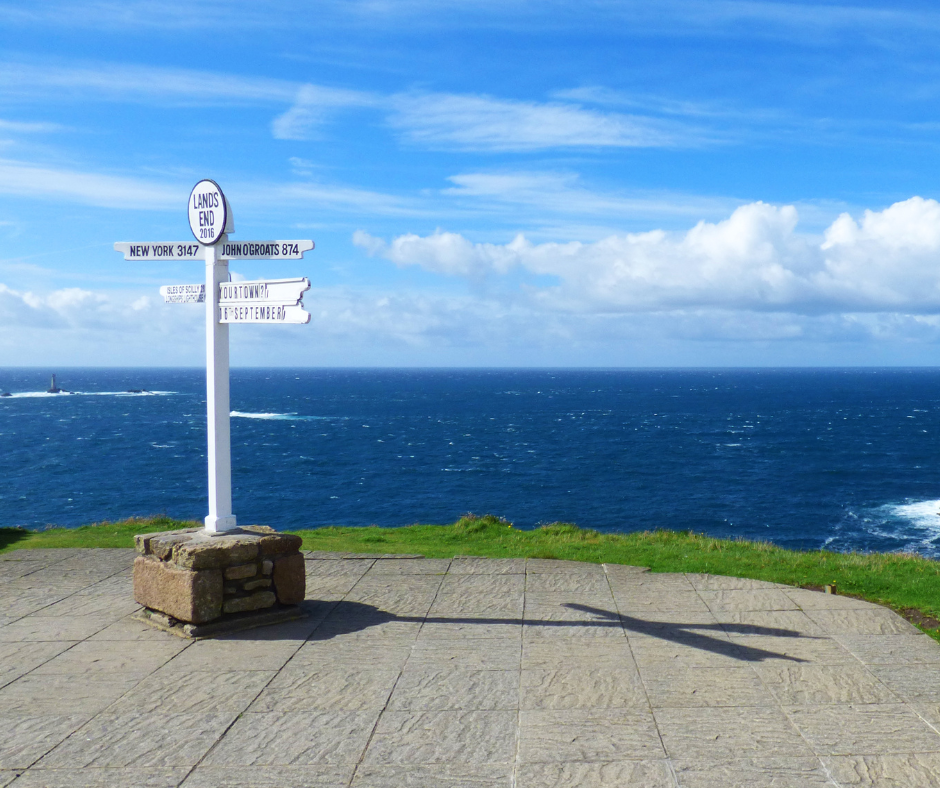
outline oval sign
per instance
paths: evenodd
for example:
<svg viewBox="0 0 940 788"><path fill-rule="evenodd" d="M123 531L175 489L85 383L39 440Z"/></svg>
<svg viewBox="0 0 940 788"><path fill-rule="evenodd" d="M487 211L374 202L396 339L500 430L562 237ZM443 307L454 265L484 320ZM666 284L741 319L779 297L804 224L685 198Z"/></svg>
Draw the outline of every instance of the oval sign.
<svg viewBox="0 0 940 788"><path fill-rule="evenodd" d="M224 195L218 184L208 178L196 184L191 193L188 208L189 224L196 239L203 245L214 245L225 231L227 216L227 207Z"/></svg>

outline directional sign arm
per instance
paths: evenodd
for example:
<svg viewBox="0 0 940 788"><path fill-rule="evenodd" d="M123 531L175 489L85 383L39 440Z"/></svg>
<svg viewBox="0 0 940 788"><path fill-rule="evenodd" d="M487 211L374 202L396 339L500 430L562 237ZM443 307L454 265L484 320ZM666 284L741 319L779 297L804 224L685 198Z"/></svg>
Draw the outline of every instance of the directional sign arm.
<svg viewBox="0 0 940 788"><path fill-rule="evenodd" d="M205 248L199 244L191 241L181 242L173 242L148 242L144 243L128 242L115 242L114 247L115 251L122 252L126 260L152 261L157 260L205 260Z"/></svg>
<svg viewBox="0 0 940 788"><path fill-rule="evenodd" d="M304 310L302 303L294 304L280 304L268 302L240 302L236 303L219 303L219 322L224 324L233 323L264 323L269 324L275 323L307 324L310 320L312 315Z"/></svg>
<svg viewBox="0 0 940 788"><path fill-rule="evenodd" d="M302 259L304 252L313 250L316 246L312 240L272 240L268 241L225 241L219 245L218 252L220 259Z"/></svg>
<svg viewBox="0 0 940 788"><path fill-rule="evenodd" d="M225 282L220 285L220 303L259 303L296 304L300 302L304 292L310 289L310 280L304 277L288 279L247 281L235 282Z"/></svg>
<svg viewBox="0 0 940 788"><path fill-rule="evenodd" d="M197 284L169 285L160 287L160 292L166 303L203 303L205 300L205 283Z"/></svg>

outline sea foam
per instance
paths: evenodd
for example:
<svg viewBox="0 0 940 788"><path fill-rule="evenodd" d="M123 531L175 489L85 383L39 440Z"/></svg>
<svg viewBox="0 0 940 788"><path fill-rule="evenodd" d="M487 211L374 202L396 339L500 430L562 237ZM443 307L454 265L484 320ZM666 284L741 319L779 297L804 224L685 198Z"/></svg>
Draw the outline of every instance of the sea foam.
<svg viewBox="0 0 940 788"><path fill-rule="evenodd" d="M135 391L66 391L64 390L58 393L51 393L47 391L21 392L10 393L10 397L5 397L2 399L35 398L51 398L73 396L110 396L121 397L144 396L168 396L178 393L171 391L151 391L147 390Z"/></svg>
<svg viewBox="0 0 940 788"><path fill-rule="evenodd" d="M241 418L282 421L302 421L325 420L332 418L324 416L303 416L296 413L256 413L236 411L231 411L230 416L234 418Z"/></svg>

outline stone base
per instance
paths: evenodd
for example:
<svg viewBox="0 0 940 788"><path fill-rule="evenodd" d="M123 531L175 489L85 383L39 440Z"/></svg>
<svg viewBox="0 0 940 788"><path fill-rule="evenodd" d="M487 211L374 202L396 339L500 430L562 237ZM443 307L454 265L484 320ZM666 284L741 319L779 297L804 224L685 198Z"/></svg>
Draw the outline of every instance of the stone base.
<svg viewBox="0 0 940 788"><path fill-rule="evenodd" d="M301 538L293 535L278 533L266 526L247 526L215 535L199 529L135 535L135 545L139 554L134 563L134 599L150 611L184 625L206 625L229 617L300 604L305 596L305 573L304 556L299 552Z"/></svg>
<svg viewBox="0 0 940 788"><path fill-rule="evenodd" d="M131 618L155 628L180 637L194 640L223 635L255 628L306 618L308 614L300 605L280 606L254 612L226 615L207 624L194 624L184 623L162 613L145 608Z"/></svg>

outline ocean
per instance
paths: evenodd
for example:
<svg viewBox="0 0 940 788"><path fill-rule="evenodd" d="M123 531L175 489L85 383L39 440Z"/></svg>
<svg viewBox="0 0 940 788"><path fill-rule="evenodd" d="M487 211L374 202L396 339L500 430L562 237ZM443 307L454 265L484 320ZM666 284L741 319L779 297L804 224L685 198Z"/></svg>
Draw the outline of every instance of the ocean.
<svg viewBox="0 0 940 788"><path fill-rule="evenodd" d="M497 514L526 529L558 520L607 532L668 528L771 541L784 547L915 552L940 558L940 369L505 370L235 369L231 374L234 509L239 521L292 529L329 525L448 523L467 512ZM39 528L155 514L200 519L206 514L205 372L192 369L57 369L58 385L72 394L48 395L49 373L32 369L0 369L0 423L0 525Z"/></svg>

